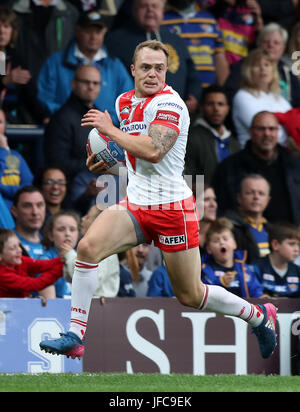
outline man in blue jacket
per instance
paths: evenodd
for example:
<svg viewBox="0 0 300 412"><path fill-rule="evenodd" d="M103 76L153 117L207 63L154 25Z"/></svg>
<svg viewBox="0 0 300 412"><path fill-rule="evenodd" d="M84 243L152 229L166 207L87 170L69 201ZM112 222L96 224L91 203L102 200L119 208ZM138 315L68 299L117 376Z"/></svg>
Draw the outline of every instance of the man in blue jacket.
<svg viewBox="0 0 300 412"><path fill-rule="evenodd" d="M101 92L94 104L102 111L107 110L112 118L114 123L118 124L117 117L115 111L115 100L120 94L133 88L133 81L123 64L118 58L112 58L103 44L104 38L107 31L107 26L103 16L98 12L93 10L80 15L75 30L75 40L71 42L67 48L54 54L48 58L42 67L38 79L38 98L48 110L50 116L60 108L66 101L71 93L71 84L76 68L80 65L93 65L97 67L101 73L102 84L101 85Z"/></svg>

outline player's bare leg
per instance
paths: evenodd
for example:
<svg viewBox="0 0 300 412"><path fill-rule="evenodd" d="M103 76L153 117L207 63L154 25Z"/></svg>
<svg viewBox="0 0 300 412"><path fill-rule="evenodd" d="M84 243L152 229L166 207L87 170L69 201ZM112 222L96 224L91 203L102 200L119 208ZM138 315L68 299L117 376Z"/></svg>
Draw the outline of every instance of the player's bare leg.
<svg viewBox="0 0 300 412"><path fill-rule="evenodd" d="M163 252L163 255L170 280L171 281L174 293L177 298L183 305L191 307L198 308L203 298L205 290L205 287L201 281L201 259L198 247L194 248L173 253Z"/></svg>
<svg viewBox="0 0 300 412"><path fill-rule="evenodd" d="M99 262L108 256L129 249L137 244L137 237L135 228L133 223L125 208L117 205L107 209L101 213L93 223L84 237L79 243L78 247L78 251L72 283L71 318L70 329L66 334L62 334L61 338L43 341L40 344L41 349L51 353L62 354L73 357L82 357L84 353L84 346L82 342L86 330L91 301L95 290L98 284L98 266Z"/></svg>
<svg viewBox="0 0 300 412"><path fill-rule="evenodd" d="M239 297L231 293L221 286L211 285L204 285L201 281L201 260L198 247L193 249L172 253L163 253L166 265L173 289L175 295L182 304L188 306L202 310L203 309L226 315L238 317L244 320L251 326L258 339L260 350L263 357L268 358L274 352L276 345L275 325L277 316L275 306L268 303L264 305L254 305Z"/></svg>
<svg viewBox="0 0 300 412"><path fill-rule="evenodd" d="M137 237L135 228L131 218L126 208L120 205L113 205L102 212L91 225L83 239L79 242L77 255L79 260L85 260L90 263L97 263L112 254L118 253L122 251L126 250L137 245Z"/></svg>

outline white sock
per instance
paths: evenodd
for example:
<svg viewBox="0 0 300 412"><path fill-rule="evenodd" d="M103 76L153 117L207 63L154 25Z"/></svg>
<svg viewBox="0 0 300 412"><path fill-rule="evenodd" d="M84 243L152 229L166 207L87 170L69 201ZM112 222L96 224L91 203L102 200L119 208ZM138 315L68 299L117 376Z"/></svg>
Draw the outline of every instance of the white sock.
<svg viewBox="0 0 300 412"><path fill-rule="evenodd" d="M263 319L263 314L261 310L256 306L237 296L228 291L224 288L220 286L212 285L205 285L205 291L203 299L199 307L199 310L207 310L222 314L227 315L238 317L246 321L250 326L254 327L258 326L262 323Z"/></svg>
<svg viewBox="0 0 300 412"><path fill-rule="evenodd" d="M92 264L76 260L75 267L72 283L71 313L71 322L69 331L74 333L83 340L86 330L91 301L98 284L98 264Z"/></svg>

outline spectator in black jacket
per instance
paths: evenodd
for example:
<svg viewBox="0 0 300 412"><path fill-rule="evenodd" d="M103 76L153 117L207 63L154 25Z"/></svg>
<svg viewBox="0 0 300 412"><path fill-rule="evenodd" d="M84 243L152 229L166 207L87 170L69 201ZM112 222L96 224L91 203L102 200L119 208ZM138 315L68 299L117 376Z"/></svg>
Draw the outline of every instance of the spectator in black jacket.
<svg viewBox="0 0 300 412"><path fill-rule="evenodd" d="M247 143L244 149L230 156L218 165L214 175L212 184L216 192L220 215L228 209L235 209L237 206L237 195L240 183L245 175L254 173L263 175L271 186L271 198L265 213L265 216L269 222L284 221L288 221L296 224L300 224L300 159L290 154L281 146L277 144L278 138L278 122L276 116L269 112L265 111L259 113L254 116L250 129L250 139Z"/></svg>
<svg viewBox="0 0 300 412"><path fill-rule="evenodd" d="M99 70L94 66L82 65L77 68L72 84L72 93L67 101L52 117L45 131L45 159L47 164L55 164L64 169L67 164L70 181L79 172L86 169L86 146L88 135L91 130L90 126L85 128L80 127L83 115L91 108L98 108L93 104L100 92L100 88L101 76Z"/></svg>
<svg viewBox="0 0 300 412"><path fill-rule="evenodd" d="M294 20L295 15L297 11L298 0L258 0L259 5L260 5L263 18L265 24L269 24L271 22L277 22L286 29L288 30L291 26Z"/></svg>
<svg viewBox="0 0 300 412"><path fill-rule="evenodd" d="M204 175L204 180L206 184L210 184L213 174L218 163L230 155L240 150L240 145L236 138L231 131L226 128L225 124L230 108L224 89L219 86L213 85L204 89L200 107L201 114L190 127L186 152L185 163L185 175L193 175L193 179L197 175Z"/></svg>

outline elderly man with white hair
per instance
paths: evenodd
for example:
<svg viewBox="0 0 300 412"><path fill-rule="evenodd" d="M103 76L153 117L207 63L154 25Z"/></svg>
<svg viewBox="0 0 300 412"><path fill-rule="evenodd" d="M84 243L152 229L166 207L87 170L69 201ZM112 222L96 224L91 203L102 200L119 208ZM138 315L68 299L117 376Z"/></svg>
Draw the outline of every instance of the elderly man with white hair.
<svg viewBox="0 0 300 412"><path fill-rule="evenodd" d="M281 94L285 99L289 101L292 107L300 107L300 82L297 76L292 73L290 66L285 61L283 57L286 47L288 39L288 32L283 27L276 23L269 23L263 27L258 36L257 41L257 47L264 49L268 52L272 60L277 63L280 80ZM241 80L241 69L244 59L243 59L231 67L231 72L225 84L225 88L230 101L231 102L234 95L239 88Z"/></svg>

